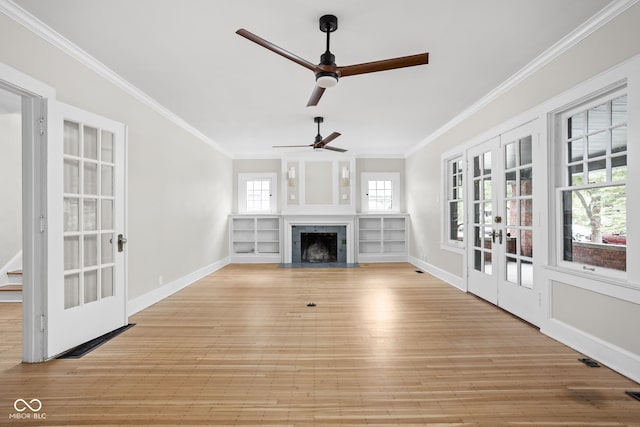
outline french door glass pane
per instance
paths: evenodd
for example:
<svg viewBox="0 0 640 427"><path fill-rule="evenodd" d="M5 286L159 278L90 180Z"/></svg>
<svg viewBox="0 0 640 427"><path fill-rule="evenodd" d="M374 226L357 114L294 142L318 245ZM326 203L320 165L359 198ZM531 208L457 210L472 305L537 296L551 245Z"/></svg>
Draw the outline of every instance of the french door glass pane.
<svg viewBox="0 0 640 427"><path fill-rule="evenodd" d="M97 270L92 270L84 273L84 303L92 302L97 300L98 296L98 281Z"/></svg>
<svg viewBox="0 0 640 427"><path fill-rule="evenodd" d="M519 140L519 156L520 160L519 165L524 166L522 165L527 165L532 163L532 139L531 135L526 137Z"/></svg>
<svg viewBox="0 0 640 427"><path fill-rule="evenodd" d="M114 155L113 148L113 137L114 137L113 133L106 131L102 131L101 136L101 161L106 162L113 163Z"/></svg>
<svg viewBox="0 0 640 427"><path fill-rule="evenodd" d="M83 128L84 133L83 136L84 146L83 157L89 159L98 160L98 133L97 129L85 126Z"/></svg>
<svg viewBox="0 0 640 427"><path fill-rule="evenodd" d="M113 200L103 199L101 201L101 226L102 230L108 230L113 229L113 220L114 212L113 214L114 204Z"/></svg>
<svg viewBox="0 0 640 427"><path fill-rule="evenodd" d="M80 155L79 146L79 124L67 121L64 121L64 153L65 155L76 156L76 157Z"/></svg>
<svg viewBox="0 0 640 427"><path fill-rule="evenodd" d="M64 276L64 308L66 309L78 306L80 303L80 285L79 274L72 274Z"/></svg>
<svg viewBox="0 0 640 427"><path fill-rule="evenodd" d="M80 183L80 165L79 161L71 159L64 159L64 168L63 172L64 178L63 189L64 193L73 194L79 194L80 190L79 181Z"/></svg>
<svg viewBox="0 0 640 427"><path fill-rule="evenodd" d="M114 234L101 234L101 264L107 264L112 263L114 259L113 250L113 244Z"/></svg>
<svg viewBox="0 0 640 427"><path fill-rule="evenodd" d="M83 194L92 195L97 195L98 183L98 168L97 164L93 163L84 163L83 189Z"/></svg>
<svg viewBox="0 0 640 427"><path fill-rule="evenodd" d="M83 209L83 231L92 231L97 230L98 222L97 211L97 207L98 201L95 199L85 199Z"/></svg>
<svg viewBox="0 0 640 427"><path fill-rule="evenodd" d="M113 166L107 166L103 165L101 171L102 171L101 182L101 196L113 196L113 185L114 187L113 178Z"/></svg>
<svg viewBox="0 0 640 427"><path fill-rule="evenodd" d="M101 297L106 298L114 295L114 287L113 270L113 266L108 266L110 267L105 267L101 269Z"/></svg>
<svg viewBox="0 0 640 427"><path fill-rule="evenodd" d="M64 270L75 270L80 268L80 240L79 236L65 236L64 239Z"/></svg>
<svg viewBox="0 0 640 427"><path fill-rule="evenodd" d="M63 202L64 216L63 214L64 222L64 226L63 231L68 232L79 231L79 198L70 198L66 197Z"/></svg>
<svg viewBox="0 0 640 427"><path fill-rule="evenodd" d="M89 267L96 266L98 262L98 256L97 235L85 235L83 243L84 245L84 267Z"/></svg>

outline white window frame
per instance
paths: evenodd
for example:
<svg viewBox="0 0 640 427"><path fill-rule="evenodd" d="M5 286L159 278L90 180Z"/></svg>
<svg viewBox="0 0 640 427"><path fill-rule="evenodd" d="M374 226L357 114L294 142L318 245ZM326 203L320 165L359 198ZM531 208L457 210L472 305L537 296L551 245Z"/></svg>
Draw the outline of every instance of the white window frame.
<svg viewBox="0 0 640 427"><path fill-rule="evenodd" d="M400 213L401 209L402 197L400 189L400 172L363 172L361 175L361 212L366 213ZM369 181L391 181L392 185L392 205L390 210L378 210L370 209L369 206L368 187Z"/></svg>
<svg viewBox="0 0 640 427"><path fill-rule="evenodd" d="M464 253L466 234L463 233L463 241L451 240L450 226L451 222L450 217L449 202L453 200L451 197L452 193L451 178L451 166L455 161L462 165L462 184L463 196L459 196L458 200L463 206L461 219L463 224L466 223L466 209L465 198L466 194L465 175L467 173L466 166L466 157L464 152L457 151L452 153L446 153L442 156L441 165L441 180L442 184L440 196L442 213L441 218L441 249L447 250L458 253Z"/></svg>
<svg viewBox="0 0 640 427"><path fill-rule="evenodd" d="M553 149L556 158L554 182L555 200L555 206L553 215L555 215L555 258L554 262L556 266L571 271L617 280L627 281L627 272L603 267L594 267L588 264L563 260L563 227L562 196L563 191L583 188L585 186L573 186L569 183L567 170L568 160L568 150L566 149L567 119L576 114L607 102L622 95L629 94L626 83L606 88L581 99L580 101L559 110L553 114L553 124L556 131L554 132ZM628 181L608 181L601 183L595 184L591 187L608 187L622 185L627 189L627 212L629 203L628 190ZM629 169L629 138L627 134L627 165ZM629 266L630 254L629 248L627 245L627 266ZM627 110L627 129L630 121L630 112Z"/></svg>
<svg viewBox="0 0 640 427"><path fill-rule="evenodd" d="M238 212L241 213L266 214L278 213L278 202L277 191L278 187L277 182L277 173L239 173L238 176L237 199L238 203ZM270 187L270 205L268 210L248 210L247 203L247 182L256 180L271 180Z"/></svg>

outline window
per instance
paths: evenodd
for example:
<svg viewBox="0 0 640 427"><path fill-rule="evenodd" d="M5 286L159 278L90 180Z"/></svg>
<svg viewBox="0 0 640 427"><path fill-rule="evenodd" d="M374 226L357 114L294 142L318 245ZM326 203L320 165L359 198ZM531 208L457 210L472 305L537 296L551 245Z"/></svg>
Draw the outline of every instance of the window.
<svg viewBox="0 0 640 427"><path fill-rule="evenodd" d="M448 233L447 240L454 242L463 242L464 232L463 175L463 169L462 158L459 157L448 162L447 172L448 176L447 183L447 195Z"/></svg>
<svg viewBox="0 0 640 427"><path fill-rule="evenodd" d="M362 173L362 204L361 208L363 212L400 212L400 173Z"/></svg>
<svg viewBox="0 0 640 427"><path fill-rule="evenodd" d="M238 211L242 213L271 213L276 212L276 197L275 190L276 174L266 173L257 174L245 173L238 174Z"/></svg>
<svg viewBox="0 0 640 427"><path fill-rule="evenodd" d="M248 212L270 212L271 196L271 179L260 179L258 180L250 180L246 181L246 204Z"/></svg>
<svg viewBox="0 0 640 427"><path fill-rule="evenodd" d="M559 189L562 243L559 260L564 263L573 263L581 265L583 270L592 271L603 268L626 272L626 252L627 240L626 227L627 133L627 95L618 91L562 114L562 185Z"/></svg>

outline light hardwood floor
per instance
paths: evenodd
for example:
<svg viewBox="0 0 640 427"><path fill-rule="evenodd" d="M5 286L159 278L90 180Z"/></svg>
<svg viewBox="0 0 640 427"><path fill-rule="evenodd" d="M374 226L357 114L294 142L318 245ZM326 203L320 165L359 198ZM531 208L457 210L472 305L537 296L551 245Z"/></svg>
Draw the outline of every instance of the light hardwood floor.
<svg viewBox="0 0 640 427"><path fill-rule="evenodd" d="M640 403L625 395L624 390L640 390L639 385L605 367L590 368L577 361L579 353L543 335L538 330L474 296L461 292L427 274L418 274L410 264L371 264L349 269L281 269L273 265L231 265L129 319L137 325L81 359L56 360L39 365L20 364L19 304L0 305L0 350L0 425L29 425L29 420L9 420L15 399L39 399L47 419L37 425L148 425L234 425L315 426L530 425L640 425Z"/></svg>

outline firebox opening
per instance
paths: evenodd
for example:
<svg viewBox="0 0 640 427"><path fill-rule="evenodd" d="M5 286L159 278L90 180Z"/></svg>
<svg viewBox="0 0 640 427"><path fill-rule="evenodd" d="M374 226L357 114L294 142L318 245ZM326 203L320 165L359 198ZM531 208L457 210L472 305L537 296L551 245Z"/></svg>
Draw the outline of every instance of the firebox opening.
<svg viewBox="0 0 640 427"><path fill-rule="evenodd" d="M304 233L304 232L300 234L301 240L301 246L302 252L301 261L310 263L317 262L336 262L338 259L338 233L332 232L324 232Z"/></svg>

